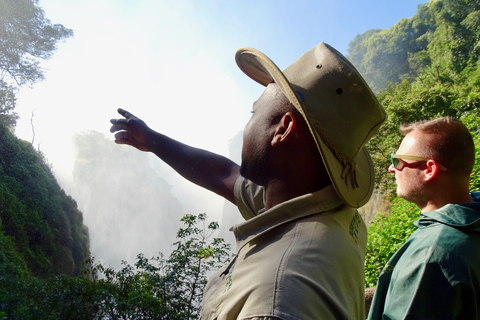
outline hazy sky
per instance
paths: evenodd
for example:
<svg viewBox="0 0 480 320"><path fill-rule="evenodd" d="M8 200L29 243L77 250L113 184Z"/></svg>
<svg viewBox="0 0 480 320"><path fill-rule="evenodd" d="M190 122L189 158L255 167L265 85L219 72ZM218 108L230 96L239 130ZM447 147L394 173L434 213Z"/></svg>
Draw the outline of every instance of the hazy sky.
<svg viewBox="0 0 480 320"><path fill-rule="evenodd" d="M116 108L122 107L141 117L153 128L183 142L228 156L228 142L243 129L250 116L251 106L264 89L243 74L235 64L234 55L237 49L244 46L253 47L265 53L282 69L320 42L326 42L346 55L349 42L358 34L374 28L383 29L390 28L401 19L413 16L424 0L319 0L315 1L253 0L236 1L232 0L171 0L40 0L39 4L53 23L60 23L74 31L74 36L61 44L51 60L44 63L46 80L19 92L17 110L21 117L16 128L16 136L31 142L45 154L57 176L68 177L73 164L72 135L87 130L99 131L111 139L109 119L117 117ZM193 188L193 196L181 200L194 207L202 196ZM31 120L36 131L33 137Z"/></svg>
<svg viewBox="0 0 480 320"><path fill-rule="evenodd" d="M46 80L20 92L17 109L21 117L16 130L18 136L28 141L33 139L31 122L32 112L35 131L34 145L40 147L55 167L68 167L70 138L73 132L93 129L109 135L109 119L116 116L116 108L122 107L143 118L150 126L185 142L226 154L228 141L243 128L249 117L251 105L264 89L244 75L235 65L234 54L239 47L248 46L264 51L282 70L317 43L325 41L346 55L349 42L358 34L374 28L390 28L402 18L411 17L424 0L390 0L360 1L356 0L280 1L261 0L229 1L96 0L40 0L40 4L51 21L73 29L74 36L61 44L52 59L43 64L46 70Z"/></svg>

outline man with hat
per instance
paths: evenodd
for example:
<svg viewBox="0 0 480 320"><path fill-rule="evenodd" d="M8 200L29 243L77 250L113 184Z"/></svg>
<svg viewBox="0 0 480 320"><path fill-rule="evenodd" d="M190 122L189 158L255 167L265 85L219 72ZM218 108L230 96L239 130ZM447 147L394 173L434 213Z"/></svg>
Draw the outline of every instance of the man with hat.
<svg viewBox="0 0 480 320"><path fill-rule="evenodd" d="M240 48L236 54L236 61L241 70L251 78L267 88L253 106L253 114L244 131L241 167L224 157L185 145L150 129L145 123L125 110L118 110L125 119L111 120L116 143L132 145L140 150L154 153L187 179L222 196L236 205L246 221L231 228L237 240L237 254L231 262L212 276L205 289L202 306L202 319L364 319L364 259L367 235L365 224L356 209L369 201L373 188L373 166L365 145L386 118L385 112L359 73L348 60L327 44L319 43L282 72L266 55L252 48Z"/></svg>

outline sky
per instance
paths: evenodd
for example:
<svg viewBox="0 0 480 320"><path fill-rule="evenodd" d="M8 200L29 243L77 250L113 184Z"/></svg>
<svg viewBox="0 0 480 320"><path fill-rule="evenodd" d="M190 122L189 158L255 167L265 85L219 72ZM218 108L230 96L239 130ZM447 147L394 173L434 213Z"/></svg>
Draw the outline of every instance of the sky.
<svg viewBox="0 0 480 320"><path fill-rule="evenodd" d="M91 130L100 132L113 141L109 120L118 117L116 109L121 107L140 117L152 128L182 142L230 157L229 144L243 129L250 116L251 104L262 94L263 88L242 73L235 64L234 56L237 49L246 46L258 49L271 58L282 70L320 42L326 42L347 56L348 43L358 35L370 29L389 29L401 19L413 16L424 0L316 0L277 1L265 0L206 0L202 1L184 0L40 0L39 4L44 10L48 19L73 30L74 36L61 43L51 59L42 63L47 79L19 92L16 111L20 116L16 129L16 136L30 142L44 153L60 183L67 191L72 189L70 177L75 155L72 139L75 134ZM202 200L207 211L224 206L222 201L177 178L172 172L169 178L182 203L188 208L202 207Z"/></svg>
<svg viewBox="0 0 480 320"><path fill-rule="evenodd" d="M381 0L369 1L347 0L325 1L252 1L132 0L40 0L39 4L53 23L60 23L74 31L74 36L59 44L57 51L52 58L44 63L46 80L20 91L17 110L21 117L16 130L18 136L39 146L55 166L68 166L70 137L72 133L84 130L96 130L109 135L109 119L117 117L116 108L122 107L142 118L153 128L182 141L223 154L228 153L226 141L242 130L250 115L251 106L264 89L244 75L235 64L234 55L238 47L249 46L262 51L283 69L319 42L325 41L346 55L349 42L357 35L374 28L390 28L402 18L411 17L424 0ZM33 138L32 122L36 134Z"/></svg>

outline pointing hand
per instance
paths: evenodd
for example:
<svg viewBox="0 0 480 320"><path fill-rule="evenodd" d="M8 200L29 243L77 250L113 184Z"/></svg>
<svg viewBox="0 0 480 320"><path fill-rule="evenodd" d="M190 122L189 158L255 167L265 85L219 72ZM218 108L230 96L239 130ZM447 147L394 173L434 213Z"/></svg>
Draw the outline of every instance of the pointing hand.
<svg viewBox="0 0 480 320"><path fill-rule="evenodd" d="M129 112L120 108L118 108L117 112L125 118L118 119L111 119L110 121L112 125L110 132L115 133L115 143L120 144L125 144L130 145L142 151L151 151L150 145L153 143L152 136L152 130L145 124L146 123Z"/></svg>

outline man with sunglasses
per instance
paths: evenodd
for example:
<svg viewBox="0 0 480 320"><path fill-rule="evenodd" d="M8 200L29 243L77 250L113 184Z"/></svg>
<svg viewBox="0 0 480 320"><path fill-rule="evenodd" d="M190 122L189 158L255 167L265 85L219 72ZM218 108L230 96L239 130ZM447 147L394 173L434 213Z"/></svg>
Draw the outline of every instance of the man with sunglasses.
<svg viewBox="0 0 480 320"><path fill-rule="evenodd" d="M395 175L398 196L416 204L421 211L420 219L414 223L418 228L390 259L380 275L368 317L369 320L384 319L480 319L480 193L469 193L469 181L475 158L475 149L472 137L465 126L458 120L450 117L435 119L401 126L400 131L404 137L396 154L391 155L392 164L388 171Z"/></svg>

